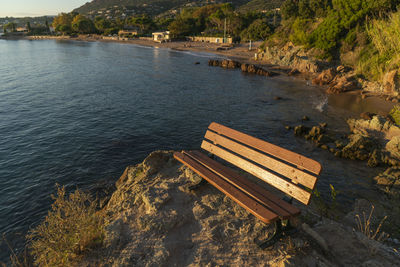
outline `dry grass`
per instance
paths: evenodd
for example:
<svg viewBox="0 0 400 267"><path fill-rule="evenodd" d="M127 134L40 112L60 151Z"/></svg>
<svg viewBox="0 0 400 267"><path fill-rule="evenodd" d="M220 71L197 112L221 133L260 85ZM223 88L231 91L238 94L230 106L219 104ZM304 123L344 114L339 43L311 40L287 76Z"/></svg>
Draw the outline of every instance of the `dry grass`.
<svg viewBox="0 0 400 267"><path fill-rule="evenodd" d="M370 213L368 217L367 217L365 212L363 212L363 214L362 219L359 214L355 215L356 225L357 223L358 230L370 239L379 241L383 241L388 238L388 234L385 233L380 231L382 226L384 222L387 218L387 216L384 217L380 222L377 228L375 229L372 228L372 221L374 209L374 207L372 204Z"/></svg>
<svg viewBox="0 0 400 267"><path fill-rule="evenodd" d="M400 11L398 11L380 19L374 19L369 21L366 25L366 31L371 42L371 44L363 53L357 66L358 72L368 77L376 80L380 80L386 72L399 68L400 64Z"/></svg>
<svg viewBox="0 0 400 267"><path fill-rule="evenodd" d="M54 202L44 221L34 229L30 231L27 237L29 241L29 247L34 258L35 264L42 266L69 266L76 260L86 251L95 248L102 244L105 232L103 221L103 216L96 211L96 202L91 199L89 195L79 190L77 190L66 197L65 187L58 187L57 196L52 196Z"/></svg>

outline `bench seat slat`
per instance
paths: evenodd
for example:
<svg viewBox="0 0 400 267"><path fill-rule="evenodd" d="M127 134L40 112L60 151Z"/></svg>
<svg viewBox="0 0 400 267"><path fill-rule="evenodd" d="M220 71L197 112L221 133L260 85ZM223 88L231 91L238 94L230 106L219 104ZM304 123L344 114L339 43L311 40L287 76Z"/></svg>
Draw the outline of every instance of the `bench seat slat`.
<svg viewBox="0 0 400 267"><path fill-rule="evenodd" d="M308 205L311 197L310 193L299 187L264 169L244 159L233 154L226 150L216 146L212 144L207 141L203 141L201 147L202 148L231 163L240 168L261 179L285 193L290 196L295 198L306 205Z"/></svg>
<svg viewBox="0 0 400 267"><path fill-rule="evenodd" d="M207 131L205 137L207 139L211 141L216 145L219 145L226 148L255 162L266 167L271 170L280 174L290 179L295 183L299 183L313 190L317 179L316 177L302 171L286 164L282 162L268 156L236 142L210 131Z"/></svg>
<svg viewBox="0 0 400 267"><path fill-rule="evenodd" d="M261 220L266 223L270 223L276 221L279 217L278 215L256 201L240 190L234 186L227 182L216 174L190 157L179 152L174 152L174 158L188 166L207 181L240 205Z"/></svg>
<svg viewBox="0 0 400 267"><path fill-rule="evenodd" d="M198 151L183 151L183 153L188 155L208 168L249 195L273 211L281 217L281 218L286 219L300 214L300 210L294 206L277 197L267 190L254 183L242 176L237 173L233 170L210 158L206 155Z"/></svg>
<svg viewBox="0 0 400 267"><path fill-rule="evenodd" d="M259 150L286 161L299 167L299 168L307 170L315 174L319 175L321 171L322 167L318 162L286 149L280 147L259 139L214 122L210 124L209 129L232 139Z"/></svg>

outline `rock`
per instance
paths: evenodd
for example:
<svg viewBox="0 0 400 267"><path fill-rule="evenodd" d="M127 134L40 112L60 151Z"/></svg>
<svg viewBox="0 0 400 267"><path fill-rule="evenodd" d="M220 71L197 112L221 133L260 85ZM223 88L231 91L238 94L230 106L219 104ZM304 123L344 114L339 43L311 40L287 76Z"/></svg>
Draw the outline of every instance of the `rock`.
<svg viewBox="0 0 400 267"><path fill-rule="evenodd" d="M321 148L325 150L329 150L329 147L327 145L323 144L322 146L321 144Z"/></svg>
<svg viewBox="0 0 400 267"><path fill-rule="evenodd" d="M302 136L306 134L310 131L310 128L302 125L300 125L295 127L294 128L294 134L297 136Z"/></svg>
<svg viewBox="0 0 400 267"><path fill-rule="evenodd" d="M322 123L319 123L320 127L325 128L329 125L325 122Z"/></svg>
<svg viewBox="0 0 400 267"><path fill-rule="evenodd" d="M346 70L345 66L341 65L340 65L336 68L336 72L341 73L346 71Z"/></svg>
<svg viewBox="0 0 400 267"><path fill-rule="evenodd" d="M208 65L211 66L220 66L221 64L222 63L218 60L211 59L208 61Z"/></svg>
<svg viewBox="0 0 400 267"><path fill-rule="evenodd" d="M285 126L286 131L287 130L291 130L293 128L290 126Z"/></svg>
<svg viewBox="0 0 400 267"><path fill-rule="evenodd" d="M400 136L394 136L386 145L386 149L390 154L393 157L397 159L400 159Z"/></svg>
<svg viewBox="0 0 400 267"><path fill-rule="evenodd" d="M193 64L198 65L200 64L200 62L196 62Z"/></svg>
<svg viewBox="0 0 400 267"><path fill-rule="evenodd" d="M248 66L250 65L243 63L241 66L241 71L244 72L248 72Z"/></svg>
<svg viewBox="0 0 400 267"><path fill-rule="evenodd" d="M322 86L323 85L329 84L334 78L336 74L336 71L332 68L325 70L320 73L317 78L313 79L312 82L313 84Z"/></svg>
<svg viewBox="0 0 400 267"><path fill-rule="evenodd" d="M303 116L302 119L304 121L309 121L310 120L308 116Z"/></svg>
<svg viewBox="0 0 400 267"><path fill-rule="evenodd" d="M371 167L376 167L380 165L384 162L384 158L380 150L375 149L371 155L367 163L368 166Z"/></svg>
<svg viewBox="0 0 400 267"><path fill-rule="evenodd" d="M306 233L316 241L321 247L322 248L327 252L329 252L329 249L327 244L323 237L318 234L317 232L312 229L311 228L308 224L304 223L302 224L302 228L304 231Z"/></svg>
<svg viewBox="0 0 400 267"><path fill-rule="evenodd" d="M373 116L377 115L375 113L365 112L364 112L360 114L360 117L365 120L370 120L374 117Z"/></svg>
<svg viewBox="0 0 400 267"><path fill-rule="evenodd" d="M379 146L377 142L373 139L369 137L358 134L354 134L350 136L349 135L350 142L343 148L342 153L342 157L353 159L365 160L369 158L370 152L371 154L374 150L379 148Z"/></svg>
<svg viewBox="0 0 400 267"><path fill-rule="evenodd" d="M282 100L282 97L276 96L275 95L274 100Z"/></svg>
<svg viewBox="0 0 400 267"><path fill-rule="evenodd" d="M288 74L290 76L292 76L300 74L300 72L296 69L291 69Z"/></svg>
<svg viewBox="0 0 400 267"><path fill-rule="evenodd" d="M357 82L353 80L352 80L345 76L340 76L342 77L335 77L335 78L332 82L330 87L328 88L326 92L329 94L337 94L349 91L354 90L359 88Z"/></svg>
<svg viewBox="0 0 400 267"><path fill-rule="evenodd" d="M385 74L383 80L383 88L384 92L393 95L398 95L400 90L400 83L399 74L398 70L394 70Z"/></svg>
<svg viewBox="0 0 400 267"><path fill-rule="evenodd" d="M313 138L317 138L323 133L323 129L322 128L318 126L316 126L312 127L312 128L308 134L309 136Z"/></svg>
<svg viewBox="0 0 400 267"><path fill-rule="evenodd" d="M374 182L375 181L378 188L384 192L389 194L393 196L395 195L398 196L400 195L400 167L390 167L382 173L381 173L374 178Z"/></svg>
<svg viewBox="0 0 400 267"><path fill-rule="evenodd" d="M230 60L224 59L226 60L222 60L221 65L221 67L231 69L239 68L241 65L240 63L232 60Z"/></svg>

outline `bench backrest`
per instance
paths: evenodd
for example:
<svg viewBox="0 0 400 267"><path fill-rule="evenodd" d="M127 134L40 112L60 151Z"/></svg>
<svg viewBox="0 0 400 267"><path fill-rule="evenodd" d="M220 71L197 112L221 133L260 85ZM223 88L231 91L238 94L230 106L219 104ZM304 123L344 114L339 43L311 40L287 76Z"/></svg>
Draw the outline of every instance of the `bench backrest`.
<svg viewBox="0 0 400 267"><path fill-rule="evenodd" d="M322 167L318 162L296 153L227 127L214 122L209 126L202 143L201 148L242 169L259 178L292 197L307 205L308 205L317 180L316 175L320 174Z"/></svg>

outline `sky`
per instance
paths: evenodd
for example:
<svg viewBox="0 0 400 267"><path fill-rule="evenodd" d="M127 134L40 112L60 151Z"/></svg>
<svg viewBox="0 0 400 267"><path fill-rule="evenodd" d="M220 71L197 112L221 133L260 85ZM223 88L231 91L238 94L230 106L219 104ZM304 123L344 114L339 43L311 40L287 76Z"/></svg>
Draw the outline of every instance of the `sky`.
<svg viewBox="0 0 400 267"><path fill-rule="evenodd" d="M0 0L0 17L7 17L5 16L14 17L36 16L49 15L56 15L61 12L69 12L87 2L89 2L92 0Z"/></svg>

